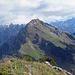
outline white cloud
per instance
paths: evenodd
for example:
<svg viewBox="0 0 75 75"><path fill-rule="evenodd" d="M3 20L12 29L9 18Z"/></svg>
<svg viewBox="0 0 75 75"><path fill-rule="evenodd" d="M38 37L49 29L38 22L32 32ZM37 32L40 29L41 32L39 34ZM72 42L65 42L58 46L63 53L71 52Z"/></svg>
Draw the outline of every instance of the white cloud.
<svg viewBox="0 0 75 75"><path fill-rule="evenodd" d="M70 16L71 17L75 17L75 0L0 0L0 24L4 24L17 23L21 24L22 23L26 23L30 21L31 19L38 18L45 21L46 22L55 21L53 20L58 20L66 18Z"/></svg>
<svg viewBox="0 0 75 75"><path fill-rule="evenodd" d="M46 18L45 17L45 21L50 22L48 21L53 21L62 19L62 17L60 16L50 16Z"/></svg>

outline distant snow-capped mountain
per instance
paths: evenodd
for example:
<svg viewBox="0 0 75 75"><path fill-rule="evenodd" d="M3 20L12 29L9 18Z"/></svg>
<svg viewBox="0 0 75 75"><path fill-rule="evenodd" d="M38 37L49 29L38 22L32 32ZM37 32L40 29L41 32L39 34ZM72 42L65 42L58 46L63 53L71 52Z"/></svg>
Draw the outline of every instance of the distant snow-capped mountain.
<svg viewBox="0 0 75 75"><path fill-rule="evenodd" d="M74 33L75 31L75 18L71 18L73 19L69 19L65 21L57 21L49 23L51 24L51 25L64 31L68 31L72 33Z"/></svg>

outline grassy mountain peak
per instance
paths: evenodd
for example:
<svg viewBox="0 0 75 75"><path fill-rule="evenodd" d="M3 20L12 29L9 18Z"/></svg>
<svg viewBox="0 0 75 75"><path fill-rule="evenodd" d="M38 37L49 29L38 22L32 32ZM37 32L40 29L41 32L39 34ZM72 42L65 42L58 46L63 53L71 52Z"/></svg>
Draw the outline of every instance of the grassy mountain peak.
<svg viewBox="0 0 75 75"><path fill-rule="evenodd" d="M69 71L72 70L71 67L72 69L71 65L72 67L75 63L75 35L71 34L70 32L64 31L63 31L52 26L38 19L34 19L30 21L25 27L20 30L18 34L14 39L11 44L12 45L10 45L6 43L1 50L1 51L5 51L3 52L7 51L8 53L12 52L16 52L22 54L28 55L36 59L37 61L40 57L45 56L49 56L53 57L57 64L62 67L69 70ZM9 47L6 47L7 46ZM73 70L74 72L74 69Z"/></svg>

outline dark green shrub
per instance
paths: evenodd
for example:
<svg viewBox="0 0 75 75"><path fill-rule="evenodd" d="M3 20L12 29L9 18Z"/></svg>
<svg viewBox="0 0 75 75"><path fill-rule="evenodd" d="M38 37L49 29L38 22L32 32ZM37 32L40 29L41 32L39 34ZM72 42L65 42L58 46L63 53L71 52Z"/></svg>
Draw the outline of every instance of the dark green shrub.
<svg viewBox="0 0 75 75"><path fill-rule="evenodd" d="M49 56L45 56L44 58L44 56L38 60L41 62L45 62L46 61L50 62L51 65L56 66L57 66L56 61L55 63L54 59Z"/></svg>
<svg viewBox="0 0 75 75"><path fill-rule="evenodd" d="M15 62L15 60L13 59L9 60L12 62Z"/></svg>
<svg viewBox="0 0 75 75"><path fill-rule="evenodd" d="M23 58L24 60L28 61L32 61L32 58L31 58L27 56Z"/></svg>

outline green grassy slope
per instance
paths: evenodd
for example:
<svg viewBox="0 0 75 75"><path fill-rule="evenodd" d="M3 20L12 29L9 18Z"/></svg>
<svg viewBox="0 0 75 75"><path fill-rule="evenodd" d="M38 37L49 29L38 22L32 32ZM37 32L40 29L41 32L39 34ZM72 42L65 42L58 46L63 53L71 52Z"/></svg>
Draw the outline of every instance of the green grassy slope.
<svg viewBox="0 0 75 75"><path fill-rule="evenodd" d="M75 65L75 36L72 34L66 31L62 31L58 29L48 25L49 24L45 23L42 21L38 19L34 19L30 21L24 28L20 30L18 34L11 45L13 46L9 47L9 49L5 48L7 49L7 51L13 52L11 51L15 52L19 52L19 53L28 55L36 59L38 59L42 56L44 56L44 55L53 57L57 64L62 67L65 68L70 71L71 69L72 71L72 69L71 65ZM4 47L3 50L5 50ZM68 67L69 65L69 69ZM74 67L73 68L74 70Z"/></svg>
<svg viewBox="0 0 75 75"><path fill-rule="evenodd" d="M22 46L18 49L21 54L26 54L30 55L35 58L38 59L40 56L45 55L44 48L42 51L39 47L40 43L42 43L42 38L47 41L43 43L46 44L43 46L47 46L49 42L50 42L56 46L57 47L59 47L66 50L66 49L70 44L74 45L75 41L75 40L70 38L68 35L71 35L74 39L75 37L75 36L68 32L64 31L62 31L53 27L48 25L42 21L38 20L39 19L35 19L31 21L30 21L25 28L21 30L16 38L17 43L20 43L21 45ZM12 43L16 46L13 47L17 48L18 47L17 44L14 43L16 42ZM22 42L25 41L25 43Z"/></svg>
<svg viewBox="0 0 75 75"><path fill-rule="evenodd" d="M66 75L65 72L60 71L62 72L60 72L56 70L51 68L50 66L46 65L43 63L35 62L31 62L17 59L12 58L14 59L12 59L9 61L8 61L5 63L1 65L0 66L0 73L2 73L2 75L30 75L28 74L35 75Z"/></svg>
<svg viewBox="0 0 75 75"><path fill-rule="evenodd" d="M40 49L36 44L32 44L32 42L28 41L30 42L28 42L23 45L21 45L21 47L19 51L22 55L23 54L29 55L36 59L36 60L42 56L44 56L45 53L41 50Z"/></svg>
<svg viewBox="0 0 75 75"><path fill-rule="evenodd" d="M64 67L68 70L70 71L72 68L71 68L71 64L75 65L73 64L75 63L74 61L75 49L74 45L75 47L75 36L72 34L66 31L62 31L58 29L51 26L50 26L42 21L38 19L33 19L35 20L31 20L26 26L26 27L21 30L20 31L18 34L17 38L16 36L14 43L13 41L13 45L14 49L18 50L21 54L24 54L29 55L35 58L36 59L37 59L42 56L44 55L48 55L54 58L58 65L64 68ZM64 66L65 63L67 67ZM70 68L68 68L68 64L70 67ZM62 63L63 61L64 63L64 64Z"/></svg>

